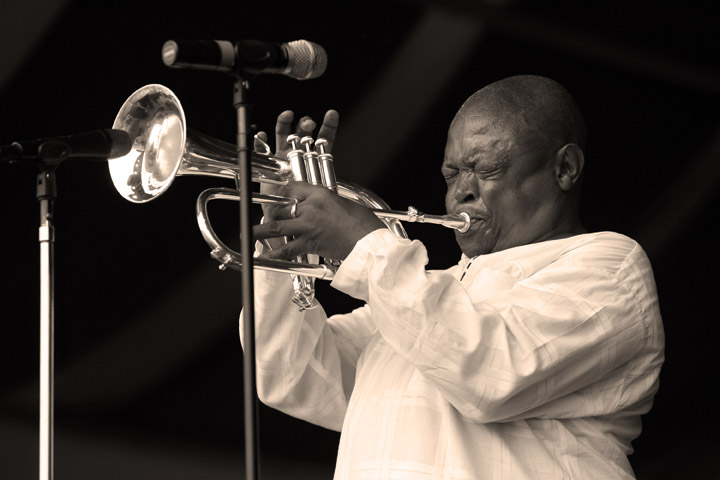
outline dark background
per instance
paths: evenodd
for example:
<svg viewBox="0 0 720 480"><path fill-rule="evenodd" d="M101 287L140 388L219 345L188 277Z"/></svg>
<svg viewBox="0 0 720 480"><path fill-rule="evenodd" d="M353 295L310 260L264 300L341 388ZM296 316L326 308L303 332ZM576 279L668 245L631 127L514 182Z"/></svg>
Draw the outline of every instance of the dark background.
<svg viewBox="0 0 720 480"><path fill-rule="evenodd" d="M443 212L444 183L439 173L447 127L462 100L487 83L513 74L532 73L553 77L571 90L585 113L590 132L588 173L583 202L585 225L592 230L615 230L636 238L646 249L654 265L667 337L667 352L660 391L631 459L639 479L720 479L716 383L718 375L716 309L718 258L715 248L719 181L720 31L713 1L509 1L221 2L47 0L3 1L0 14L0 143L109 128L123 101L142 84L161 83L172 89L182 101L190 127L232 143L236 129L230 77L217 73L167 69L160 60L161 45L169 38L256 39L281 42L304 38L325 46L330 64L323 78L302 82L274 75L252 81L253 121L262 129L273 129L275 116L286 107L319 119L327 108L339 109L343 119L335 152L338 176L373 189L395 209L415 205L431 214ZM241 307L239 272L219 272L194 221L195 198L203 189L232 183L205 177L182 177L159 199L144 205L130 204L116 193L103 163L65 162L57 172L59 194L56 206L56 479L243 478L242 361L236 322ZM1 271L0 309L0 478L37 478L39 309L38 210L33 167L0 164ZM338 436L263 407L260 411L261 465L264 478L331 478ZM439 227L410 225L407 232L428 244L432 268L452 265L460 255L451 232ZM225 202L211 209L218 231L232 240L237 230L236 204ZM348 308L343 298L324 283L317 288L330 313Z"/></svg>

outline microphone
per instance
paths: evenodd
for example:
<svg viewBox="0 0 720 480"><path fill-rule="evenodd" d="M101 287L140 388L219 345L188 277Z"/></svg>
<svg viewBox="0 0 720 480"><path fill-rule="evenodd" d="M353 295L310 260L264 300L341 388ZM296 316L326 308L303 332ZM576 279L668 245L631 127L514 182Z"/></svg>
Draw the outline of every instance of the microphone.
<svg viewBox="0 0 720 480"><path fill-rule="evenodd" d="M0 146L0 159L12 162L22 160L45 160L51 162L61 161L67 158L81 158L100 159L104 160L123 156L130 152L133 143L128 133L118 129L100 129L89 132L73 135L15 142L9 145Z"/></svg>
<svg viewBox="0 0 720 480"><path fill-rule="evenodd" d="M323 74L327 66L327 54L321 46L306 40L298 40L287 43L273 43L254 40L244 40L232 42L224 40L167 40L162 48L162 58L165 65L176 68L187 68L256 74L267 73L284 75L300 80L316 78Z"/></svg>

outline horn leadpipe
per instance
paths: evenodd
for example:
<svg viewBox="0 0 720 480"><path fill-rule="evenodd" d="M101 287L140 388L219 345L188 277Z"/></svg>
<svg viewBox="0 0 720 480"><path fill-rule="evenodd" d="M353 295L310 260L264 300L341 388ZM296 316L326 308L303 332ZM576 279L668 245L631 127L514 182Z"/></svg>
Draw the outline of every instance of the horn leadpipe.
<svg viewBox="0 0 720 480"><path fill-rule="evenodd" d="M432 215L423 213L411 205L407 211L376 209L371 210L379 217L384 218L391 218L412 223L424 223L440 225L445 227L454 229L461 233L465 233L470 228L470 217L465 211L458 214Z"/></svg>

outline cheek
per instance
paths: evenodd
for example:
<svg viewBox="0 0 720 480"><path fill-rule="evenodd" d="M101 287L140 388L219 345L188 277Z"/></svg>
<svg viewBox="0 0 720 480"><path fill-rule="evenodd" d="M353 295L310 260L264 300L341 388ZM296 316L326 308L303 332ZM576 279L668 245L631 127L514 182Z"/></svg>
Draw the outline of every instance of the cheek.
<svg viewBox="0 0 720 480"><path fill-rule="evenodd" d="M508 202L511 198L512 193L512 189L501 183L491 182L487 182L482 186L481 195L483 203L489 212L502 212L507 206Z"/></svg>
<svg viewBox="0 0 720 480"><path fill-rule="evenodd" d="M448 210L457 204L455 192L456 188L456 182L450 184L446 182L445 202L445 206Z"/></svg>
<svg viewBox="0 0 720 480"><path fill-rule="evenodd" d="M505 183L487 184L483 191L483 199L487 209L490 214L494 224L497 228L506 229L524 220L535 206L535 200L525 192L520 185L512 185Z"/></svg>
<svg viewBox="0 0 720 480"><path fill-rule="evenodd" d="M535 215L546 201L551 193L548 185L539 178L531 178L512 189L507 191L505 197L506 202L505 207L512 211L514 220L518 222L523 222L527 221Z"/></svg>

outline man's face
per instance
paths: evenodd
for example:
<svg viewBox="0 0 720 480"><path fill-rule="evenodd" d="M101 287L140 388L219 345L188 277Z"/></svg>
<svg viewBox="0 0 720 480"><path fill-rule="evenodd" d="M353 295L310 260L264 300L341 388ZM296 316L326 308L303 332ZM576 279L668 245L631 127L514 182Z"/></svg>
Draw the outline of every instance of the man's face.
<svg viewBox="0 0 720 480"><path fill-rule="evenodd" d="M532 147L529 134L509 128L488 117L465 112L457 115L450 127L442 169L447 185L446 206L448 213L468 212L472 220L470 229L464 233L456 233L456 239L462 251L469 257L498 251L542 240L553 229L559 189L556 182L550 157L552 152L544 152Z"/></svg>

